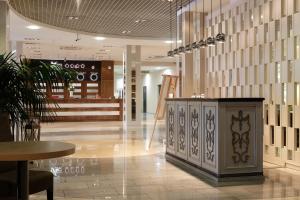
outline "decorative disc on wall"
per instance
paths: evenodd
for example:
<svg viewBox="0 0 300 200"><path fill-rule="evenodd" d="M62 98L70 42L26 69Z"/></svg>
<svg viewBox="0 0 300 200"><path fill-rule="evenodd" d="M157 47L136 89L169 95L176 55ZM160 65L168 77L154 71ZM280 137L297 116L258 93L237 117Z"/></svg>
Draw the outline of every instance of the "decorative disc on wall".
<svg viewBox="0 0 300 200"><path fill-rule="evenodd" d="M93 71L90 75L90 80L93 81L97 81L98 79L98 73L93 73Z"/></svg>
<svg viewBox="0 0 300 200"><path fill-rule="evenodd" d="M81 72L77 74L77 80L79 81L83 81L85 77L84 72Z"/></svg>

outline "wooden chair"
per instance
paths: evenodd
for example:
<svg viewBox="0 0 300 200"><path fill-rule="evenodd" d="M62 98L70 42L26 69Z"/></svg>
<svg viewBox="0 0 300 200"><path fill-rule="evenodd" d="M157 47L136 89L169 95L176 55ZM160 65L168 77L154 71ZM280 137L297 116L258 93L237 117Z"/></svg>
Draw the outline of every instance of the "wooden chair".
<svg viewBox="0 0 300 200"><path fill-rule="evenodd" d="M17 191L18 186L17 181L18 177L17 162L0 162L0 200L16 199L18 195L17 196ZM47 192L47 200L53 200L53 174L47 171L43 171L29 170L29 194L34 194L46 190ZM0 137L0 142L14 141L13 137L10 133L10 131L1 129L0 130L2 137Z"/></svg>

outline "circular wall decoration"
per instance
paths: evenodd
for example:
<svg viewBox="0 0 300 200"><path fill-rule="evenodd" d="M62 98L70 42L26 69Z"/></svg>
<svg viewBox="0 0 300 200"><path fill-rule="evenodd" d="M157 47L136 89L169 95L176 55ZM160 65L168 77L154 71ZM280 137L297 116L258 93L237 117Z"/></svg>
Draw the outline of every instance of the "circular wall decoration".
<svg viewBox="0 0 300 200"><path fill-rule="evenodd" d="M85 68L85 64L81 64L81 68L84 69Z"/></svg>
<svg viewBox="0 0 300 200"><path fill-rule="evenodd" d="M79 64L76 64L75 67L75 69L78 69L79 68Z"/></svg>
<svg viewBox="0 0 300 200"><path fill-rule="evenodd" d="M82 72L81 72L77 74L77 80L79 81L83 81L85 77L84 73Z"/></svg>
<svg viewBox="0 0 300 200"><path fill-rule="evenodd" d="M91 73L90 76L90 80L93 81L97 81L98 79L98 73Z"/></svg>
<svg viewBox="0 0 300 200"><path fill-rule="evenodd" d="M70 68L74 68L74 65L72 64L70 64Z"/></svg>
<svg viewBox="0 0 300 200"><path fill-rule="evenodd" d="M69 64L65 64L65 68L69 68Z"/></svg>
<svg viewBox="0 0 300 200"><path fill-rule="evenodd" d="M91 66L91 70L92 68L94 71L95 67L96 66Z"/></svg>

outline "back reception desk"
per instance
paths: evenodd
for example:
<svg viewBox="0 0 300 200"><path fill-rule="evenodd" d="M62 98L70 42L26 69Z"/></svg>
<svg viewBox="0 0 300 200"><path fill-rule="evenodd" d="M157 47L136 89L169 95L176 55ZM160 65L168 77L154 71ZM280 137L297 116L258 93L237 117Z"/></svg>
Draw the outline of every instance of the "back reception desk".
<svg viewBox="0 0 300 200"><path fill-rule="evenodd" d="M195 174L217 183L222 182L244 180L263 180L263 115L262 110L263 102L263 98L222 98L216 99L194 98L166 98L166 127L167 131L166 160L193 174Z"/></svg>

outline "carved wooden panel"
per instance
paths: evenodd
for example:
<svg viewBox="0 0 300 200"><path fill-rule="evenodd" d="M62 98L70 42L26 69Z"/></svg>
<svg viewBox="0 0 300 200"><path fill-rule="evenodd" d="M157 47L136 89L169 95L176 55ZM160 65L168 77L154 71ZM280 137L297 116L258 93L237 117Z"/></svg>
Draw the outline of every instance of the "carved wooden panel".
<svg viewBox="0 0 300 200"><path fill-rule="evenodd" d="M224 161L227 165L223 166L227 169L251 167L257 167L257 154L256 139L259 133L257 132L256 123L255 107L246 107L248 106L240 107L229 106L225 108L224 117L225 121L223 122L224 130L224 134L227 136L222 138L224 143L224 153L222 157L224 156Z"/></svg>
<svg viewBox="0 0 300 200"><path fill-rule="evenodd" d="M166 111L167 118L166 116L166 120L167 136L166 134L167 140L167 152L175 154L176 138L176 110L175 103L173 102L168 102Z"/></svg>
<svg viewBox="0 0 300 200"><path fill-rule="evenodd" d="M188 159L191 163L192 162L201 166L201 103L199 102L189 102L188 107L188 155Z"/></svg>
<svg viewBox="0 0 300 200"><path fill-rule="evenodd" d="M213 170L217 168L217 144L218 146L217 139L217 126L218 128L217 119L217 106L212 103L203 103L202 109L203 117L202 121L203 125L202 147L203 148L202 157L202 166L210 170Z"/></svg>
<svg viewBox="0 0 300 200"><path fill-rule="evenodd" d="M183 158L187 159L187 140L188 132L187 126L188 128L187 121L188 117L187 116L187 103L185 102L178 102L176 103L177 111L177 138L176 155Z"/></svg>

